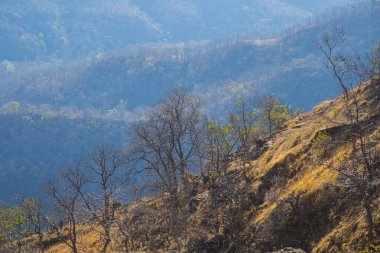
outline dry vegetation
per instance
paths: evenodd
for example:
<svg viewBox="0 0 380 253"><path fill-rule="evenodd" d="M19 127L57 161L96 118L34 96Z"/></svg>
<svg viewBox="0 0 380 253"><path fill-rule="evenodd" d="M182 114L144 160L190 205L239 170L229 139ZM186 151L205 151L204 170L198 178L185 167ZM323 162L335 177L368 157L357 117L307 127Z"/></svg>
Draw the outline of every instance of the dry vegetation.
<svg viewBox="0 0 380 253"><path fill-rule="evenodd" d="M303 248L309 252L351 252L356 252L369 245L364 214L358 203L348 198L347 194L333 184L339 176L332 170L326 168L325 164L339 165L351 152L351 147L347 144L350 134L348 125L341 124L345 122L343 96L335 100L327 101L319 105L310 113L301 115L289 121L283 129L267 139L260 156L249 161L248 180L241 173L238 159L229 168L229 184L218 181L219 186L236 193L230 201L231 192L216 191L214 182L199 179L198 191L194 197L194 209L184 212L189 207L184 207L181 213L187 213L183 218L183 230L177 238L169 239L170 230L167 223L166 196L150 200L143 200L125 207L120 207L116 215L128 229L128 242L126 242L117 225L113 224L112 233L113 238L109 252L125 252L124 246L129 247L127 252L162 252L172 251L181 252L222 252L241 252L235 247L243 247L239 250L258 249L258 253L288 246ZM361 123L370 125L370 137L380 148L380 81L376 80L361 85L358 98L362 103ZM79 232L80 239L79 247L81 252L98 252L101 247L101 239L86 225L82 225ZM378 194L373 204L376 239L379 243L379 232L380 216L379 209L380 199ZM63 243L52 244L47 252L71 252ZM221 194L221 199L216 197L215 193Z"/></svg>
<svg viewBox="0 0 380 253"><path fill-rule="evenodd" d="M342 96L319 105L307 114L293 113L274 96L262 100L260 108L256 108L241 97L225 122L214 122L201 112L201 98L187 94L186 89L175 89L145 115L145 119L135 123L131 133L131 142L125 152L101 145L86 159L62 170L57 179L48 181L46 192L51 200L53 212L47 217L38 200L21 200L21 204L0 209L0 247L3 252L228 252L269 252L288 247L298 248L311 252L379 252L380 234L379 228L380 142L380 44L373 49L368 68L357 60L335 54L335 46L344 38L341 29L324 36L319 45L342 90ZM136 201L131 200L132 189L136 186ZM370 81L362 82L368 76Z"/></svg>

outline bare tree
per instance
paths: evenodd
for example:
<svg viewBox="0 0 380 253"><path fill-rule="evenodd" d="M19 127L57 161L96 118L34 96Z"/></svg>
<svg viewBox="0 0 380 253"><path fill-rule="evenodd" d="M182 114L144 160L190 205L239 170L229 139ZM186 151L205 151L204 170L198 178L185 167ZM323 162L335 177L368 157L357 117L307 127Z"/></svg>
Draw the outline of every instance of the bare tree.
<svg viewBox="0 0 380 253"><path fill-rule="evenodd" d="M134 142L133 153L136 159L144 164L144 169L153 170L159 178L164 191L165 191L175 196L179 187L183 187L186 191L190 186L187 179L187 173L196 169L197 159L197 154L202 136L202 123L203 117L199 110L201 103L200 98L188 96L185 89L175 90L168 94L164 101L153 109L149 114L146 120L140 122L134 126Z"/></svg>
<svg viewBox="0 0 380 253"><path fill-rule="evenodd" d="M116 220L118 230L122 236L123 240L122 241L123 246L126 253L131 252L137 252L143 247L150 245L154 248L153 244L155 243L151 236L153 234L160 228L162 232L162 227L164 223L163 219L164 217L162 214L162 209L156 209L141 201L131 204Z"/></svg>
<svg viewBox="0 0 380 253"><path fill-rule="evenodd" d="M126 183L130 175L126 170L126 160L125 155L118 151L107 147L103 145L99 145L96 150L85 163L85 168L89 171L88 180L89 184L95 185L95 188L91 188L95 192L91 194L87 194L78 186L77 188L84 204L91 217L96 223L100 225L102 229L101 233L103 240L103 246L100 252L106 252L111 242L111 229L112 225L115 221L115 211L121 204L124 193L123 185Z"/></svg>
<svg viewBox="0 0 380 253"><path fill-rule="evenodd" d="M54 203L56 215L46 218L46 220L52 231L54 231L58 239L67 245L71 249L73 253L78 253L78 224L84 220L81 199L81 193L87 181L78 164L75 166L70 168L64 169L60 172L60 181L56 183L50 180L47 185L46 192Z"/></svg>
<svg viewBox="0 0 380 253"><path fill-rule="evenodd" d="M338 45L344 40L344 31L341 29L336 29L331 32L324 35L322 39L317 45L327 60L327 67L331 69L342 90L345 107L345 116L349 123L350 131L351 134L349 140L352 152L348 159L341 162L339 168L328 163L327 167L338 173L339 177L335 185L353 194L352 196L360 201L365 212L369 241L373 243L374 235L374 227L372 207L378 192L380 176L379 165L379 154L374 145L370 135L371 128L365 123L361 117L363 110L359 99L366 99L360 96L361 86L365 76L357 59L349 58L336 53ZM376 69L376 64L379 60L374 53L370 58L368 69ZM368 114L371 115L373 109L367 108ZM372 74L369 78L373 78Z"/></svg>
<svg viewBox="0 0 380 253"><path fill-rule="evenodd" d="M178 89L169 93L164 100L151 111L147 115L146 119L136 124L133 129L133 147L131 151L132 156L136 163L146 171L152 171L157 180L155 186L164 192L169 193L168 202L171 210L172 220L172 234L177 236L181 226L177 221L179 217L180 201L178 190L183 187L183 192L186 196L191 190L191 183L189 179L189 174L198 170L199 172L199 148L201 143L203 131L203 116L200 111L201 101L198 97L188 96L186 89Z"/></svg>

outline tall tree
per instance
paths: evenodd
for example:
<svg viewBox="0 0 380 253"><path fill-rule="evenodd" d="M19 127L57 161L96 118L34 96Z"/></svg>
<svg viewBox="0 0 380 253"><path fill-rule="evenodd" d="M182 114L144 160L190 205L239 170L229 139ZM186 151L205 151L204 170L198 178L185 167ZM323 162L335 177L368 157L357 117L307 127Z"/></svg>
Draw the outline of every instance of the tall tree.
<svg viewBox="0 0 380 253"><path fill-rule="evenodd" d="M141 162L145 169L154 171L159 179L160 187L174 197L177 195L177 190L182 186L186 191L190 187L186 173L197 170L198 156L199 149L203 135L204 126L203 128L204 118L200 111L201 101L198 97L188 96L186 89L178 89L169 93L161 104L157 106L147 115L146 119L138 123L134 126L133 137L134 142L132 153L135 159Z"/></svg>
<svg viewBox="0 0 380 253"><path fill-rule="evenodd" d="M169 203L172 222L171 229L173 236L178 236L178 231L182 225L177 221L180 207L180 199L178 193L179 188L183 188L185 195L190 192L191 185L189 179L189 174L195 171L199 170L199 150L203 136L204 124L204 119L200 110L201 102L200 98L188 95L186 89L176 89L169 93L162 102L149 112L146 118L134 125L133 132L133 146L131 153L134 160L146 171L153 171L154 175L156 179L155 186L162 191L168 193L169 197Z"/></svg>

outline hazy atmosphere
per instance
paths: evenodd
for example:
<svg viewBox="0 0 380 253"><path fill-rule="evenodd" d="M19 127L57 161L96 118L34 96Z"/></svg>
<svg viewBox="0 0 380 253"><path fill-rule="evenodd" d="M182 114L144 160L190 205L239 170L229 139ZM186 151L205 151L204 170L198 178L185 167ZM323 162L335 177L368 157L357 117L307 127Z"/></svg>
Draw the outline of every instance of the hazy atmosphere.
<svg viewBox="0 0 380 253"><path fill-rule="evenodd" d="M264 0L107 0L64 1L60 0L0 0L0 252L303 252L380 252L380 113L380 0Z"/></svg>

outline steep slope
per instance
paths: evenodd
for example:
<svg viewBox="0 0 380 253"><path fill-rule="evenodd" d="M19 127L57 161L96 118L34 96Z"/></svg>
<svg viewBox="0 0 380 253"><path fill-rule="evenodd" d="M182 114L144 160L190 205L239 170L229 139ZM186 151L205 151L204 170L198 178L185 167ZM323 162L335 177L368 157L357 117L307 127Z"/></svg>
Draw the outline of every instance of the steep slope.
<svg viewBox="0 0 380 253"><path fill-rule="evenodd" d="M284 128L269 138L261 149L261 154L257 157L253 153L256 147L252 148L252 158L248 167L248 180L238 177L231 189L244 189L243 201L235 200L240 206L235 206L233 210L242 210L241 222L233 216L235 222L241 231L235 231L246 244L250 252L267 252L286 247L302 248L308 252L336 252L347 246L353 253L368 246L364 215L359 203L348 197L347 193L341 191L333 185L338 175L321 163L321 157L326 162L339 166L340 162L350 151L349 140L352 136L352 132L344 117L344 99L340 97L334 100L326 101L314 108L312 112L300 116L288 122ZM213 220L223 217L224 209L229 208L222 200L216 206L212 204L214 191L219 187L212 184L199 182L201 185L194 199L196 207L184 221L184 233L178 242L183 248L184 252L222 252L228 248L229 252L239 252L234 245L236 238L231 241L231 227L225 225L214 227ZM129 224L130 234L125 238L132 239L133 252L155 252L159 250L168 251L174 242L167 240L167 227L162 219L165 196L156 199L140 201L118 211L118 215ZM374 147L380 149L380 79L362 85L358 94L361 102L361 121L368 131ZM97 251L99 241L94 233L94 227L88 224L81 228L80 237L82 249ZM373 207L375 227L378 242L380 219L380 197L378 193ZM115 227L112 246L115 252L123 250L123 238ZM64 245L51 240L48 252L70 252ZM233 165L230 169L231 176L243 173L238 165ZM233 211L230 215L237 214ZM235 164L239 164L238 158Z"/></svg>
<svg viewBox="0 0 380 253"><path fill-rule="evenodd" d="M344 193L333 186L338 175L334 170L328 169L327 163L342 167L342 159L346 159L351 149L348 143L352 133L346 121L342 116L344 112L343 96L335 100L326 101L314 108L312 112L289 122L285 130L275 135L269 149L257 160L252 162L252 167L257 169L252 172L252 176L256 179L254 188L257 203L260 204L260 209L252 223L259 235L268 235L268 226L273 241L268 241L268 247L279 247L283 245L301 246L305 249L315 252L330 252L338 251L343 244L360 244L360 240L365 238L364 212L360 211L359 203L344 199ZM378 150L380 146L380 81L368 83L360 90L359 101L363 101L362 124L368 126L371 138ZM286 207L285 202L293 199L301 192L299 201L300 215L304 215L307 224L291 228L285 233L287 226L292 226L290 207ZM377 228L379 225L380 213L376 211ZM330 136L325 141L321 136ZM380 203L378 197L376 206ZM308 243L310 248L305 248ZM374 210L379 210L377 206Z"/></svg>
<svg viewBox="0 0 380 253"><path fill-rule="evenodd" d="M53 125L55 131L68 134L68 124L71 130L70 136L82 136L81 125L87 119L105 120L104 124L115 125L114 122L125 121L130 122L141 117L144 109L158 102L165 92L180 86L186 86L191 93L198 94L204 97L206 111L213 117L225 114L238 97L243 96L257 101L266 95L276 94L283 103L308 110L321 101L336 96L339 92L338 87L329 85L332 81L332 77L323 66L320 52L315 48L315 43L322 34L338 26L345 28L347 36L346 43L339 49L345 54L351 55L360 44L359 54L365 52L376 43L380 35L380 15L368 5L364 4L353 10L349 8L342 13L322 18L317 22L303 26L278 38L266 40L254 40L249 37L220 41L183 44L157 44L134 47L108 54L106 53L69 63L65 63L59 60L49 63L42 62L31 64L7 61L1 62L0 73L0 115L15 115L19 124L29 126L29 117L33 117L31 131L11 139L4 135L7 131L1 131L1 145L9 153L0 154L0 170L3 175L21 175L20 170L41 171L41 173L33 173L37 182L41 182L44 176L57 170L56 149L64 151L66 143L46 129L43 118L53 116L65 122L61 126ZM85 143L92 144L85 149L90 151L97 141L102 141L101 135L117 136L120 132L119 128L104 128L101 134L94 125L87 130ZM38 158L40 168L36 170L36 157L30 152L25 152L20 150L34 150L35 145L55 148L42 149L47 152ZM13 193L6 183L0 190L4 194L5 201L9 201ZM82 152L69 152L64 159L69 163L77 159ZM47 131L45 139L37 143L29 140L37 138L34 134L43 131ZM8 122L6 117L0 123L1 130L9 126L12 130L16 121ZM83 141L78 138L72 138L70 146L83 147ZM27 185L20 194L24 194L30 185L24 182L29 178L21 176L21 185ZM41 8L50 8L51 5L37 5ZM30 191L37 192L37 183ZM25 5L20 11L28 11ZM11 4L10 0L0 4ZM25 137L22 141L17 137ZM97 19L100 23L104 19Z"/></svg>

